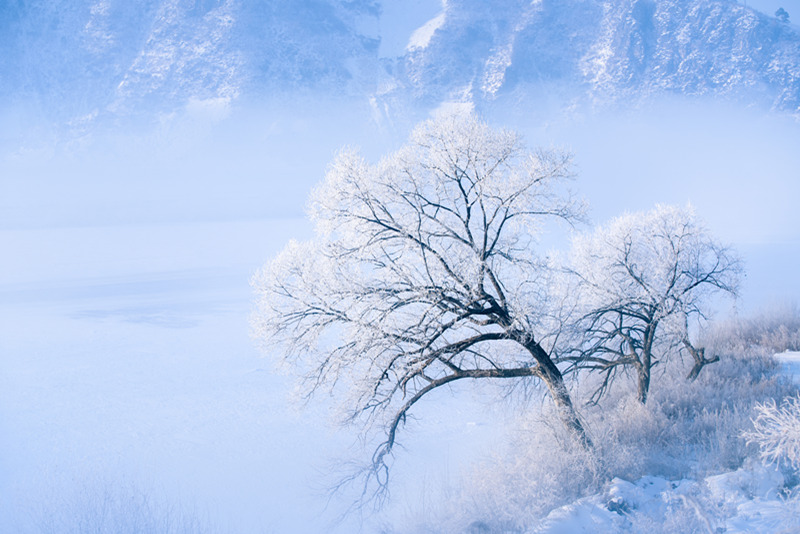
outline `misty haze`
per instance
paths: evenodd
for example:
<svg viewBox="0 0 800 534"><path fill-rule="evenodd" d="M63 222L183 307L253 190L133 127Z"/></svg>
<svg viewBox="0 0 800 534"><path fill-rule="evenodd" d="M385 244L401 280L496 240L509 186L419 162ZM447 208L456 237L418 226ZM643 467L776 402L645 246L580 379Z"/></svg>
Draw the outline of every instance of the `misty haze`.
<svg viewBox="0 0 800 534"><path fill-rule="evenodd" d="M295 533L800 532L800 216L800 2L714 0L497 0L146 0L13 0L0 8L0 531L12 533Z"/></svg>

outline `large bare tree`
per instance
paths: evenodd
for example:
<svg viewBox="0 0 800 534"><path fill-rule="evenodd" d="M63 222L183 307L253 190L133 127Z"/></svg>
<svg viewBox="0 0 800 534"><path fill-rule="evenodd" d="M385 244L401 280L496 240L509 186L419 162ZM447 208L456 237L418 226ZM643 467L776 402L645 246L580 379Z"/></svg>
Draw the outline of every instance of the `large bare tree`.
<svg viewBox="0 0 800 534"><path fill-rule="evenodd" d="M692 345L689 336L689 321L707 315L713 292L735 294L741 269L740 262L732 252L713 239L690 207L659 205L651 211L624 215L586 235L578 236L573 243L570 274L576 276L577 284L570 288L571 296L576 299L579 319L574 328L580 341L573 339L566 352L567 358L580 368L592 369L603 373L605 379L595 395L601 395L618 371L634 369L637 380L637 399L645 404L649 390L653 366L673 353L684 351L692 357L694 364L688 378L695 379L703 366L718 360L718 356L706 356L704 348Z"/></svg>
<svg viewBox="0 0 800 534"><path fill-rule="evenodd" d="M570 156L556 151L527 151L515 132L494 129L467 112L442 115L417 127L406 145L373 166L352 150L342 151L332 163L322 184L313 193L310 210L316 225L316 238L306 243L292 242L253 279L258 298L253 328L273 352L278 344L282 361L303 374L302 388L309 394L328 387L340 398L348 419L383 434L367 470L365 493L384 493L397 434L415 404L433 390L462 379L537 379L546 386L564 424L586 448L591 444L546 342L555 332L548 319L551 314L546 261L536 255L536 238L547 219L576 220L582 208L568 195L556 193L570 172Z"/></svg>

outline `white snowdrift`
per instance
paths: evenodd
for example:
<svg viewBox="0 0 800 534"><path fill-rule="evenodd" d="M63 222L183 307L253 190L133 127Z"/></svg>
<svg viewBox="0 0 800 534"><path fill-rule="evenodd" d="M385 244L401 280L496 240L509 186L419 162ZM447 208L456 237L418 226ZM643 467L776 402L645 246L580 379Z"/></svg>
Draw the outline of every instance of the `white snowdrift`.
<svg viewBox="0 0 800 534"><path fill-rule="evenodd" d="M689 480L671 481L658 477L646 476L633 483L615 477L601 493L582 499L551 512L531 534L565 534L605 532L696 532L761 533L800 532L800 497L787 491L784 475L774 466L753 465L731 472L709 477L702 481Z"/></svg>

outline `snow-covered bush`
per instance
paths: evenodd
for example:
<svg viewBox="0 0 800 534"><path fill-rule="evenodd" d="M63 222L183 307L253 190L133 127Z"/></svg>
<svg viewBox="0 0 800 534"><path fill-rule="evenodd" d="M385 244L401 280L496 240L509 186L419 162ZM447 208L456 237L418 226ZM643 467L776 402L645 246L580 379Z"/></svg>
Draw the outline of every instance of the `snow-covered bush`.
<svg viewBox="0 0 800 534"><path fill-rule="evenodd" d="M773 398L761 403L756 404L755 409L757 415L753 421L754 431L745 433L746 440L759 445L761 458L769 462L777 462L786 461L796 469L800 469L800 396L786 399L779 405Z"/></svg>

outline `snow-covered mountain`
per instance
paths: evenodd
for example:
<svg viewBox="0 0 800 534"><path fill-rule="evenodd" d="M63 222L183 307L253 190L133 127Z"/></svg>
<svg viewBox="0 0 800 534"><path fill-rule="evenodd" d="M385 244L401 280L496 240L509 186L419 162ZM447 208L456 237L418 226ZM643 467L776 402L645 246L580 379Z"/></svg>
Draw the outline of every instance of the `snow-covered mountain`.
<svg viewBox="0 0 800 534"><path fill-rule="evenodd" d="M432 104L446 100L492 101L554 85L573 98L610 103L664 92L695 95L743 95L779 110L800 113L800 30L795 26L728 0L445 0L440 13L411 34L403 55L391 58L379 57L380 44L392 20L382 20L381 0L11 0L0 5L0 97L6 102L32 102L63 115L78 116L109 112L126 114L148 109L178 107L194 99L259 99L288 92L321 91L390 100L423 100Z"/></svg>
<svg viewBox="0 0 800 534"><path fill-rule="evenodd" d="M664 92L697 95L737 95L748 92L778 109L800 112L800 33L793 26L729 0L500 0L489 3L478 0L448 0L441 15L435 20L436 30L423 42L411 42L406 55L392 66L403 88L425 97L495 99L514 91L525 90L542 83L566 86L597 101L614 101Z"/></svg>

